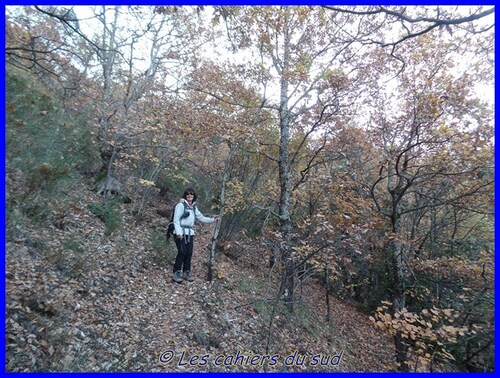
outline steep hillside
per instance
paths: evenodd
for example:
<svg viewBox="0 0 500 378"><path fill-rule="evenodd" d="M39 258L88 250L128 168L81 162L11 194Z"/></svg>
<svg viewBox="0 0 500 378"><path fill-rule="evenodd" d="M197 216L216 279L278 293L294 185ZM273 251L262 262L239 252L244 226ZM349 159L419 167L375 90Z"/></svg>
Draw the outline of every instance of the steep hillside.
<svg viewBox="0 0 500 378"><path fill-rule="evenodd" d="M102 200L89 185L83 184L78 191L69 191L58 209L36 224L28 219L17 223L7 242L6 283L7 288L6 339L6 371L13 371L335 371L391 371L392 342L390 338L373 328L367 316L358 312L354 306L332 297L332 320L327 323L324 288L312 279L305 281L293 316L273 304L277 283L267 280L266 253L256 242L244 241L226 253L218 255L219 279L211 285L206 279L208 251L213 225L199 225L193 261L194 283L175 284L171 279L171 265L174 254L172 241L167 244L162 235L168 219L157 214L171 205L165 204L150 209L148 216L139 223L130 215L126 204L115 205L115 217L119 220L112 231L101 219L107 220L96 209L103 207Z"/></svg>

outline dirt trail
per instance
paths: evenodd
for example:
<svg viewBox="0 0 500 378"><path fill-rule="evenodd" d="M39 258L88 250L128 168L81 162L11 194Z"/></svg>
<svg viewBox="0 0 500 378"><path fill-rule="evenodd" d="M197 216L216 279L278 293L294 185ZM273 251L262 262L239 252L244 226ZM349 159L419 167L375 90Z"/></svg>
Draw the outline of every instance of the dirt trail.
<svg viewBox="0 0 500 378"><path fill-rule="evenodd" d="M147 219L138 224L127 214L119 232L107 236L103 224L86 207L100 200L91 190L78 194L72 211L65 213L63 228L49 223L43 227L27 223L19 229L18 237L7 242L7 371L264 371L264 364L239 363L236 357L267 354L280 356L280 364L266 368L273 371L310 370L304 366L283 366L283 358L296 352L312 357L316 354L336 354L343 351L342 362L339 366L316 367L316 371L388 371L391 361L391 340L373 328L367 316L358 312L352 305L333 299L332 322L325 324L324 288L312 279L306 283L297 318L290 318L276 313L268 345L270 305L265 296L272 292L272 283L267 281L263 256L257 245L241 246L234 256L218 254L217 262L222 278L210 284L206 280L208 254L214 225L198 225L192 262L194 282L173 283L171 265L152 264L148 256L154 253L149 239L151 232L165 230L167 220L151 212ZM217 357L228 358L226 363L215 364ZM70 256L67 249L71 247L76 251Z"/></svg>

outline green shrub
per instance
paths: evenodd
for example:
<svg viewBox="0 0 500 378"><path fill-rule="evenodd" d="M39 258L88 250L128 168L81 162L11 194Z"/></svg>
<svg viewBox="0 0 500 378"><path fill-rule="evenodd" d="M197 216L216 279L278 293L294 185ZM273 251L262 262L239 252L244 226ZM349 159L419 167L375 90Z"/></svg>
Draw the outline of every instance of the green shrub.
<svg viewBox="0 0 500 378"><path fill-rule="evenodd" d="M263 322L267 324L270 320L273 313L273 307L272 309L273 304L267 301L263 300L256 300L252 305L253 308L256 313L259 314L262 319Z"/></svg>
<svg viewBox="0 0 500 378"><path fill-rule="evenodd" d="M246 294L251 295L256 295L258 290L263 285L258 280L252 277L241 275L238 279L236 283L238 290Z"/></svg>
<svg viewBox="0 0 500 378"><path fill-rule="evenodd" d="M141 264L144 269L148 269L152 266L155 266L171 270L177 253L175 244L173 240L167 241L165 232L159 231L152 231L149 238L151 248L146 248L146 252L141 255Z"/></svg>
<svg viewBox="0 0 500 378"><path fill-rule="evenodd" d="M88 209L94 214L102 221L103 221L106 227L105 235L109 235L117 230L120 226L122 222L121 206L121 200L114 198L104 198L100 203L96 204L89 204Z"/></svg>
<svg viewBox="0 0 500 378"><path fill-rule="evenodd" d="M172 265L172 263L175 259L177 251L174 240L167 241L165 232L153 231L150 235L150 240L151 246L153 250L148 257L147 262L145 262L146 265L150 263L154 264L161 267L170 268Z"/></svg>
<svg viewBox="0 0 500 378"><path fill-rule="evenodd" d="M50 205L64 194L79 185L80 171L93 163L98 155L92 134L83 120L84 115L77 116L68 113L56 95L45 88L26 72L7 67L6 94L7 109L6 116L7 178L7 205L9 213L16 207L22 215L38 220L44 220L50 209Z"/></svg>
<svg viewBox="0 0 500 378"><path fill-rule="evenodd" d="M324 323L323 319L319 319L317 315L313 313L312 309L308 305L300 304L295 306L293 314L287 311L283 311L285 316L287 317L289 321L294 327L301 327L305 330L307 334L319 340L325 327L329 326Z"/></svg>
<svg viewBox="0 0 500 378"><path fill-rule="evenodd" d="M163 250L167 248L168 246L168 241L166 237L166 233L154 230L150 235L150 239L151 245L154 250Z"/></svg>

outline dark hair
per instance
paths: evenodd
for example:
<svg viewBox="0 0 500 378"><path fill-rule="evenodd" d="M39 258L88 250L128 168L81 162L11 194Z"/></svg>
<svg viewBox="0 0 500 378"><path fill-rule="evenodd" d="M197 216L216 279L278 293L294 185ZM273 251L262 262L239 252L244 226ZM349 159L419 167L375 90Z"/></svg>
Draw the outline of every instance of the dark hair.
<svg viewBox="0 0 500 378"><path fill-rule="evenodd" d="M186 188L184 192L182 198L187 199L187 195L189 194L193 194L194 195L193 202L196 202L197 196L196 192L191 188Z"/></svg>

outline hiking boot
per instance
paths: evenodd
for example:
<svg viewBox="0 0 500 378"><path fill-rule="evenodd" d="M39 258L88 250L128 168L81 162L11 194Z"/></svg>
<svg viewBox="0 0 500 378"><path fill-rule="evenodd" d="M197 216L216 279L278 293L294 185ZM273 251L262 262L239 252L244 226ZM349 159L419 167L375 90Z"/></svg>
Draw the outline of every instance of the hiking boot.
<svg viewBox="0 0 500 378"><path fill-rule="evenodd" d="M174 271L172 279L177 283L181 283L182 281L181 275L181 271L180 270L175 272Z"/></svg>
<svg viewBox="0 0 500 378"><path fill-rule="evenodd" d="M185 271L183 275L183 279L190 282L194 281L194 280L190 275L190 271L188 270L189 271Z"/></svg>

